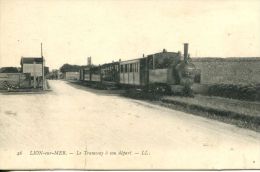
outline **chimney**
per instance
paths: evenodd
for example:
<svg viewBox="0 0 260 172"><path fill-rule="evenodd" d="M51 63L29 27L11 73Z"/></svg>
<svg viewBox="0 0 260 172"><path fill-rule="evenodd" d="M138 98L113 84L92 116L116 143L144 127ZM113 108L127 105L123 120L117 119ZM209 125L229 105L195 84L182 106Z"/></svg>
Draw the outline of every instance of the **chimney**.
<svg viewBox="0 0 260 172"><path fill-rule="evenodd" d="M89 57L87 57L87 65L90 66L92 62L91 61L91 56Z"/></svg>
<svg viewBox="0 0 260 172"><path fill-rule="evenodd" d="M187 62L188 62L188 43L184 43L184 61Z"/></svg>

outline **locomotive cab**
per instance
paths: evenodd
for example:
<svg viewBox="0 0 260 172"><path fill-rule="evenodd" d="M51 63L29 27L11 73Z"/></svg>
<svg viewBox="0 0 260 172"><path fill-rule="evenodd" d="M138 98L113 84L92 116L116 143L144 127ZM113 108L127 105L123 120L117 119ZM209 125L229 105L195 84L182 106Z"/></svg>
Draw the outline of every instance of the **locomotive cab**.
<svg viewBox="0 0 260 172"><path fill-rule="evenodd" d="M146 80L146 85L148 86L148 90L152 91L153 92L157 92L161 93L166 94L171 92L170 85L173 84L177 84L178 82L176 75L176 73L174 69L176 66L180 61L180 52L167 52L165 49L161 52L146 56L147 61L145 67L146 65L146 70L145 74L147 75Z"/></svg>

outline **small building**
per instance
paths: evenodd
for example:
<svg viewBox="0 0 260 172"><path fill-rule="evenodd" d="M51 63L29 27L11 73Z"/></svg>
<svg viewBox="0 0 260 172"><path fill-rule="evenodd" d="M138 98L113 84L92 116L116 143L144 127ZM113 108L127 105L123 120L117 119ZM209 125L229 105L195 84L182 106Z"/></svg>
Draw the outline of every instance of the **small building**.
<svg viewBox="0 0 260 172"><path fill-rule="evenodd" d="M44 64L44 59L41 57L22 57L21 60L20 65L21 63L21 72L26 74L30 74L31 78L32 81L33 79L33 84L34 88L39 87L43 87L44 83L43 85L44 72L43 68Z"/></svg>
<svg viewBox="0 0 260 172"><path fill-rule="evenodd" d="M79 72L66 72L65 75L65 79L68 80L79 80Z"/></svg>
<svg viewBox="0 0 260 172"><path fill-rule="evenodd" d="M32 77L33 75L38 76L36 77L42 76L43 69L42 71L43 63L43 58L31 57L22 57L21 60L20 65L21 63L21 69L22 73L30 73Z"/></svg>

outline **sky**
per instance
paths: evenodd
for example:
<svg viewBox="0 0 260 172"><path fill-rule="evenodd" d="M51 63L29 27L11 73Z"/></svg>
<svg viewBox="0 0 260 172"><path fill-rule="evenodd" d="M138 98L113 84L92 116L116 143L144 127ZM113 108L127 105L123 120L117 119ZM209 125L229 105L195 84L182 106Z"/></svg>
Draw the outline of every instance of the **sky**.
<svg viewBox="0 0 260 172"><path fill-rule="evenodd" d="M159 52L165 49L172 52L183 51L183 43L189 43L189 52L192 57L260 57L260 0L138 0L62 0L0 0L0 67L7 66L20 66L20 57L40 57L40 43L43 42L43 54L46 60L46 65L53 69L61 67L65 63L83 65L87 65L87 57L91 56L93 64L100 64L107 63L112 61L134 59L150 54Z"/></svg>

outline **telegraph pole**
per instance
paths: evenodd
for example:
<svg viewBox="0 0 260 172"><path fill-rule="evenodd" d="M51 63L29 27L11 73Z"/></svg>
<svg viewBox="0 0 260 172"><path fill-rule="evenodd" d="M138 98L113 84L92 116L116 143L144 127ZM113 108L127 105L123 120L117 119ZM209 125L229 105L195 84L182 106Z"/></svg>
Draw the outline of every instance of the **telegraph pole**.
<svg viewBox="0 0 260 172"><path fill-rule="evenodd" d="M41 45L41 51L42 65L42 90L46 89L43 87L45 86L44 81L45 81L44 74L44 68L45 64L44 66L44 60L42 46L42 42Z"/></svg>

